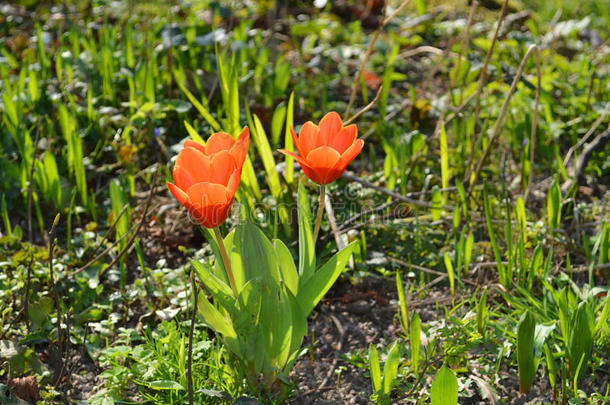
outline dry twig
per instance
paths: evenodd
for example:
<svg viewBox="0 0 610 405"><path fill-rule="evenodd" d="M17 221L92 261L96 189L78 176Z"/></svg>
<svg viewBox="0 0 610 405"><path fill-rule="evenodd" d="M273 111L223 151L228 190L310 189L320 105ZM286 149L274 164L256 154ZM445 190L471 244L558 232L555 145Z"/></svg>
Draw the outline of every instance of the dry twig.
<svg viewBox="0 0 610 405"><path fill-rule="evenodd" d="M486 56L483 66L478 79L478 85L476 93L476 97L474 119L475 127L478 121L480 113L480 99L483 88L488 66L502 25L502 22L505 16L508 3L508 0L505 0L503 4L491 44ZM475 146L478 140L476 133L471 142L471 148L469 157L466 168L466 174L464 180L466 181L470 176L471 168L474 158Z"/></svg>
<svg viewBox="0 0 610 405"><path fill-rule="evenodd" d="M494 130L482 157L479 159L472 177L470 179L469 193L471 193L476 183L481 170L489 154L503 127L504 118L507 112L510 101L516 89L518 83L522 75L524 67L532 52L536 51L537 58L539 54L537 45L532 44L528 49L521 62L512 83L508 94L505 100L495 125ZM535 126L533 126L533 130L535 130Z"/></svg>
<svg viewBox="0 0 610 405"><path fill-rule="evenodd" d="M374 33L354 79L348 104L344 115L344 119L348 118L354 103L358 88L365 65L373 51L374 45L383 29L409 4L410 0L404 0L401 4L390 16L384 19L382 23Z"/></svg>

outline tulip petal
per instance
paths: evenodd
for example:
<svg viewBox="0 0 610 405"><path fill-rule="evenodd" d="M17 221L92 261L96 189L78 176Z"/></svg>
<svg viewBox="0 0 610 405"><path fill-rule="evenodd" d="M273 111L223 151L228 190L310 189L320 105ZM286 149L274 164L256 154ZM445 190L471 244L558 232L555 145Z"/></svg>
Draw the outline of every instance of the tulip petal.
<svg viewBox="0 0 610 405"><path fill-rule="evenodd" d="M353 144L357 137L358 132L356 124L352 124L344 128L337 133L329 137L327 144L329 146L336 150L340 154L342 154Z"/></svg>
<svg viewBox="0 0 610 405"><path fill-rule="evenodd" d="M311 169L316 175L313 177L308 176L315 182L319 184L327 184L333 181L341 175L341 171L336 168L337 164L342 156L337 151L327 146L322 146L311 151L308 155L306 160Z"/></svg>
<svg viewBox="0 0 610 405"><path fill-rule="evenodd" d="M342 173L347 166L361 151L365 142L362 139L358 139L342 154L340 159L339 166Z"/></svg>
<svg viewBox="0 0 610 405"><path fill-rule="evenodd" d="M203 206L209 205L226 204L230 199L230 197L226 186L219 184L204 182L206 183L197 183L190 187L186 192L190 200L193 205L197 204Z"/></svg>
<svg viewBox="0 0 610 405"><path fill-rule="evenodd" d="M190 147L185 147L179 154L176 162L176 166L179 166L189 174L193 183L205 182L209 181L210 175L210 159L196 148Z"/></svg>
<svg viewBox="0 0 610 405"><path fill-rule="evenodd" d="M236 166L241 168L245 161L248 152L250 133L249 129L246 125L243 129L237 142L230 148L229 152L233 157L235 161Z"/></svg>
<svg viewBox="0 0 610 405"><path fill-rule="evenodd" d="M301 166L305 166L309 167L309 164L302 157L298 155L293 152L282 149L279 149L278 151L295 159Z"/></svg>
<svg viewBox="0 0 610 405"><path fill-rule="evenodd" d="M330 140L336 136L343 128L343 124L339 114L333 111L326 114L321 120L319 124L320 133L319 134L319 142L318 146L325 145L329 145Z"/></svg>
<svg viewBox="0 0 610 405"><path fill-rule="evenodd" d="M225 132L217 132L212 135L208 140L205 147L206 153L207 155L211 155L217 153L222 150L229 150L235 143L235 139L229 134Z"/></svg>
<svg viewBox="0 0 610 405"><path fill-rule="evenodd" d="M291 135L292 135L293 142L299 153L300 154L303 156L305 156L305 155L302 150L300 143L300 140L294 130L292 126L290 126Z"/></svg>
<svg viewBox="0 0 610 405"><path fill-rule="evenodd" d="M210 228L216 227L225 221L228 215L232 201L232 197L224 185L209 183L197 183L189 188L187 191L188 196L192 204L188 211L196 221L203 226Z"/></svg>
<svg viewBox="0 0 610 405"><path fill-rule="evenodd" d="M234 196L237 190L240 183L241 177L241 173L239 169L235 169L233 173L231 175L227 183L227 189L232 198Z"/></svg>
<svg viewBox="0 0 610 405"><path fill-rule="evenodd" d="M192 205L190 200L187 194L182 190L172 183L167 183L169 189L173 196L177 199L179 203L186 207L188 210L191 205Z"/></svg>
<svg viewBox="0 0 610 405"><path fill-rule="evenodd" d="M205 148L205 146L199 143L189 139L184 142L184 148L191 147L192 147L198 150L204 154L207 154Z"/></svg>
<svg viewBox="0 0 610 405"><path fill-rule="evenodd" d="M310 121L307 121L301 128L299 135L299 142L300 146L299 151L300 154L305 157L313 150L322 145L319 141L319 128L314 124Z"/></svg>
<svg viewBox="0 0 610 405"><path fill-rule="evenodd" d="M173 179L176 186L182 190L187 190L190 186L194 184L195 182L190 174L182 167L176 164L173 169Z"/></svg>
<svg viewBox="0 0 610 405"><path fill-rule="evenodd" d="M236 168L234 159L228 151L222 150L214 155L211 160L210 165L210 182L226 186L229 179L231 175Z"/></svg>

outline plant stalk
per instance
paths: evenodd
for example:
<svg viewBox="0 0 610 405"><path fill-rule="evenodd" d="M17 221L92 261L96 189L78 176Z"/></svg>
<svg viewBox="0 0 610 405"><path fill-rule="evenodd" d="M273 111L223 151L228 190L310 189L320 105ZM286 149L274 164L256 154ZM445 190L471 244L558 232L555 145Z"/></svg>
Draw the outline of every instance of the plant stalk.
<svg viewBox="0 0 610 405"><path fill-rule="evenodd" d="M191 275L191 280L193 292L193 303L190 326L189 335L188 357L187 361L188 389L189 405L193 405L193 390L192 367L192 354L193 342L194 328L197 310L197 297L198 293L196 284L192 272Z"/></svg>
<svg viewBox="0 0 610 405"><path fill-rule="evenodd" d="M322 218L325 205L326 185L320 185L320 193L318 209L313 233L313 242L316 242L319 231Z"/></svg>
<svg viewBox="0 0 610 405"><path fill-rule="evenodd" d="M230 283L231 288L235 297L238 298L238 293L230 263L227 252L225 247L223 238L218 227L214 228L214 234L216 238L220 251L223 261L224 266Z"/></svg>

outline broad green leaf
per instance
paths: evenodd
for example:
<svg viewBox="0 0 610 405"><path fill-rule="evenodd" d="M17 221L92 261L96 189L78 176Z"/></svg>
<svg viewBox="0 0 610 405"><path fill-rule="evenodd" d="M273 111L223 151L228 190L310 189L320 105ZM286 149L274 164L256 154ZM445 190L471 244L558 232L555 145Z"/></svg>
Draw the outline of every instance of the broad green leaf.
<svg viewBox="0 0 610 405"><path fill-rule="evenodd" d="M477 328L478 332L483 336L485 335L485 325L487 317L487 287L485 287L482 294L478 304L477 305L477 312L476 316Z"/></svg>
<svg viewBox="0 0 610 405"><path fill-rule="evenodd" d="M48 189L47 187L46 193L48 194L46 197L53 202L56 209L62 209L62 191L60 181L59 174L55 157L52 153L46 150L43 156L44 178L45 176Z"/></svg>
<svg viewBox="0 0 610 405"><path fill-rule="evenodd" d="M147 385L149 388L155 390L185 390L185 389L182 385L175 381L169 380L159 380L157 381L153 381Z"/></svg>
<svg viewBox="0 0 610 405"><path fill-rule="evenodd" d="M466 217L468 217L468 205L466 197L466 193L464 187L464 186L461 181L457 180L456 183L457 188L459 197L462 204L462 208Z"/></svg>
<svg viewBox="0 0 610 405"><path fill-rule="evenodd" d="M536 325L533 317L529 310L523 313L517 326L517 354L520 392L525 393L529 392L530 389L535 378L536 371L534 359L534 354L535 348L534 343L535 329Z"/></svg>
<svg viewBox="0 0 610 405"><path fill-rule="evenodd" d="M274 158L264 129L258 117L254 113L253 117L254 127L251 132L253 136L255 143L267 175L267 179L270 191L277 199L281 194L282 190L278 175Z"/></svg>
<svg viewBox="0 0 610 405"><path fill-rule="evenodd" d="M465 274L468 274L470 267L474 243L474 237L473 233L470 233L467 238L466 241L464 251L464 268Z"/></svg>
<svg viewBox="0 0 610 405"><path fill-rule="evenodd" d="M408 336L409 330L409 323L407 307L403 283L401 277L400 271L397 271L396 276L396 284L399 301L400 317L401 324L404 334Z"/></svg>
<svg viewBox="0 0 610 405"><path fill-rule="evenodd" d="M277 258L273 246L269 240L257 226L249 222L238 226L235 232L234 248L233 251L237 250L240 254L232 256L232 264L240 260L245 276L245 282L257 277L261 277L265 289L275 288L279 287L280 275ZM275 292L274 290L269 290L268 293Z"/></svg>
<svg viewBox="0 0 610 405"><path fill-rule="evenodd" d="M48 297L41 297L38 301L30 303L29 308L29 316L32 323L32 328L36 329L40 328L43 324L44 320L54 311L54 302L52 298Z"/></svg>
<svg viewBox="0 0 610 405"><path fill-rule="evenodd" d="M526 226L526 216L525 205L524 201L521 196L517 197L515 213L516 211L516 219L518 226L519 224L519 229L521 232L525 232Z"/></svg>
<svg viewBox="0 0 610 405"><path fill-rule="evenodd" d="M395 341L391 347L388 354L384 367L383 384L383 390L384 394L389 396L391 392L392 386L396 376L398 369L400 358L401 350L401 346L398 341Z"/></svg>
<svg viewBox="0 0 610 405"><path fill-rule="evenodd" d="M305 282L301 279L298 290L297 300L303 310L304 314L308 316L323 296L331 287L339 276L343 271L348 261L357 242L353 242L337 253L326 263L319 269Z"/></svg>
<svg viewBox="0 0 610 405"><path fill-rule="evenodd" d="M286 294L291 307L292 321L292 335L290 347L290 355L287 363L283 371L287 373L291 370L299 356L302 352L300 348L304 337L307 332L307 316L303 314L303 312L294 295L287 289Z"/></svg>
<svg viewBox="0 0 610 405"><path fill-rule="evenodd" d="M432 196L432 202L431 200L432 206L431 211L434 222L435 221L439 220L442 214L442 210L443 198L442 194L440 190L436 185L433 189Z"/></svg>
<svg viewBox="0 0 610 405"><path fill-rule="evenodd" d="M192 265L199 278L206 288L206 289L214 298L218 302L226 309L230 310L234 303L233 293L229 285L214 275L207 266L196 260L191 260Z"/></svg>
<svg viewBox="0 0 610 405"><path fill-rule="evenodd" d="M447 253L448 252L444 252L444 262L447 272L450 285L450 291L452 298L455 294L455 279L453 265Z"/></svg>
<svg viewBox="0 0 610 405"><path fill-rule="evenodd" d="M262 303L262 290L260 278L247 281L241 290L235 306L234 311L231 311L234 325L240 345L242 358L246 361L255 364L255 372L260 372L264 360L265 350L258 350L263 347L263 332L260 324Z"/></svg>
<svg viewBox="0 0 610 405"><path fill-rule="evenodd" d="M267 367L269 367L268 372L272 372L274 368L278 369L282 369L289 358L290 352L292 333L292 319L291 306L287 296L281 289L276 293L270 294L264 294L263 299L261 321L263 328L265 340L265 352L269 357Z"/></svg>
<svg viewBox="0 0 610 405"><path fill-rule="evenodd" d="M304 185L300 182L298 189L297 203L298 207L299 237L299 269L300 283L306 283L312 275L315 269L316 262L315 253L315 244L313 240L312 229L312 218L306 190Z"/></svg>
<svg viewBox="0 0 610 405"><path fill-rule="evenodd" d="M82 141L78 133L76 126L76 119L71 115L63 104L59 104L58 110L60 126L65 140L67 144L68 164L70 171L74 174L81 199L83 205L87 206L88 195L87 192L86 175L83 160L83 152Z"/></svg>
<svg viewBox="0 0 610 405"><path fill-rule="evenodd" d="M436 375L432 383L430 391L431 401L431 405L453 405L457 404L458 398L458 382L456 377L452 371L445 365L443 365Z"/></svg>
<svg viewBox="0 0 610 405"><path fill-rule="evenodd" d="M274 245L275 251L277 256L281 275L283 282L295 297L298 292L298 275L296 267L290 251L282 241L278 239L274 239Z"/></svg>
<svg viewBox="0 0 610 405"><path fill-rule="evenodd" d="M556 386L557 373L557 369L555 361L549 345L548 343L544 343L544 349L545 357L547 368L547 373L551 387L554 391Z"/></svg>
<svg viewBox="0 0 610 405"><path fill-rule="evenodd" d="M571 329L568 348L567 349L570 374L575 380L582 378L587 371L589 358L593 347L593 329L594 321L593 316L587 302L581 302L576 310L570 325ZM582 364L578 364L582 361Z"/></svg>
<svg viewBox="0 0 610 405"><path fill-rule="evenodd" d="M610 262L610 223L606 222L603 227L601 233L599 240L600 241L599 250L599 255L598 264L602 265Z"/></svg>
<svg viewBox="0 0 610 405"><path fill-rule="evenodd" d="M414 373L417 374L419 370L419 360L421 341L421 323L419 315L415 312L414 312L411 319L410 326L410 333L411 355L411 366Z"/></svg>
<svg viewBox="0 0 610 405"><path fill-rule="evenodd" d="M214 275L223 281L228 285L229 283L221 253L213 231L209 228L201 227L202 232L206 238L213 252L216 260L214 268ZM233 238L235 231L233 230L224 237L224 243L229 259L232 264L233 273L235 277L238 290L239 291L240 286L244 284L244 282L238 284L237 279L243 280L243 277L239 278L242 270L239 262L235 263L231 255L233 248Z"/></svg>
<svg viewBox="0 0 610 405"><path fill-rule="evenodd" d="M286 116L286 106L282 103L276 107L272 116L271 123L271 143L274 148L278 147L280 137L284 124Z"/></svg>
<svg viewBox="0 0 610 405"><path fill-rule="evenodd" d="M552 182L547 199L547 223L552 232L553 231L559 228L561 220L561 191L558 183L556 179Z"/></svg>
<svg viewBox="0 0 610 405"><path fill-rule="evenodd" d="M207 299L204 294L200 293L198 296L198 303L197 307L198 311L203 317L206 324L216 332L221 334L225 339L227 345L233 353L239 357L241 357L241 352L236 333L230 320L225 319L222 315Z"/></svg>
<svg viewBox="0 0 610 405"><path fill-rule="evenodd" d="M369 349L369 366L371 377L372 384L374 392L381 392L382 388L381 374L379 362L378 353L376 349L373 344L370 344Z"/></svg>
<svg viewBox="0 0 610 405"><path fill-rule="evenodd" d="M128 205L126 194L116 178L110 182L109 190L110 188L110 195L113 218L117 218L127 203ZM124 213L116 223L115 227L116 237L117 240L129 231L129 208L127 208L127 212ZM122 267L120 282L122 287L124 287L126 282L126 273ZM118 247L119 251L123 250L128 242L124 239L118 243ZM122 260L126 260L124 256Z"/></svg>
<svg viewBox="0 0 610 405"><path fill-rule="evenodd" d="M536 325L535 329L534 340L534 344L535 368L537 369L538 362L542 355L545 343L547 339L554 330L556 326L556 322L553 322L545 324L540 324Z"/></svg>
<svg viewBox="0 0 610 405"><path fill-rule="evenodd" d="M293 139L292 138L291 129L294 125L293 119L294 99L294 92L291 92L288 103L286 118L285 139L285 143L284 148L289 151L294 151ZM294 158L289 156L285 156L285 162L286 166L285 171L285 178L287 183L291 185L294 180Z"/></svg>
<svg viewBox="0 0 610 405"><path fill-rule="evenodd" d="M9 236L10 237L12 237L12 228L8 212L6 201L6 196L3 192L2 197L1 204L2 212L2 216L5 229L5 234Z"/></svg>
<svg viewBox="0 0 610 405"><path fill-rule="evenodd" d="M596 325L595 330L596 335L598 335L606 337L610 337L610 296L607 292L604 306L598 321Z"/></svg>

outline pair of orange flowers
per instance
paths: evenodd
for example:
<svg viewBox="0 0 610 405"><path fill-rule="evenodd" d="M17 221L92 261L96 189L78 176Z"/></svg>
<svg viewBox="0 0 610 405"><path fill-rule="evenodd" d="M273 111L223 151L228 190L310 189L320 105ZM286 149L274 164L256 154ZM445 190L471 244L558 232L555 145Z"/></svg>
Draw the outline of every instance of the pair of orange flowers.
<svg viewBox="0 0 610 405"><path fill-rule="evenodd" d="M186 141L183 149L179 154L173 170L174 184L168 182L168 187L174 196L188 211L199 224L207 228L215 228L226 220L241 178L241 171L247 155L250 134L248 127L244 127L238 141L225 132L216 133L211 136L205 146L190 140ZM285 150L279 151L294 158L301 166L306 176L313 181L321 185L329 184L341 176L346 167L361 151L364 143L362 139L357 139L357 128L354 124L344 127L340 116L335 112L330 112L323 117L318 126L309 121L302 126L298 137L291 127L292 136L299 155Z"/></svg>

